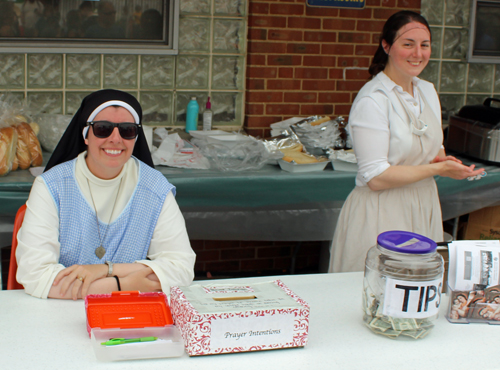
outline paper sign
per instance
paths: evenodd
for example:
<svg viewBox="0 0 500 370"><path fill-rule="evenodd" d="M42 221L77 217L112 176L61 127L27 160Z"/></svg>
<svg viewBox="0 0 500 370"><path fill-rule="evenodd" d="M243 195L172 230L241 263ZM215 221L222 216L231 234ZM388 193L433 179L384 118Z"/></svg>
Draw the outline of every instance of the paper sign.
<svg viewBox="0 0 500 370"><path fill-rule="evenodd" d="M388 316L402 318L425 318L433 316L438 313L441 300L442 283L442 279L438 279L429 281L406 281L387 278L385 292L383 310L383 314Z"/></svg>
<svg viewBox="0 0 500 370"><path fill-rule="evenodd" d="M275 315L264 317L231 318L227 319L216 319L212 321L210 344L211 350L221 348L246 347L268 345L276 345L284 343L289 343L293 341L294 314L284 314L282 315Z"/></svg>

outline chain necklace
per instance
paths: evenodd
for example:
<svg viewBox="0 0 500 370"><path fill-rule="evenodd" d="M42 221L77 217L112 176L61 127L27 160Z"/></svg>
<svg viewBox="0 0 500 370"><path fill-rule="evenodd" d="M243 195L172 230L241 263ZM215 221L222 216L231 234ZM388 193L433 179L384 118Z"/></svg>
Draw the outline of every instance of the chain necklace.
<svg viewBox="0 0 500 370"><path fill-rule="evenodd" d="M101 239L99 224L98 218L97 211L93 197L88 178L87 179L88 186L92 202L95 212L96 222L99 239L99 247L95 249L95 253L98 258L101 259L105 255L106 251L106 250L102 245L104 240L105 240L114 211L116 204L119 192L121 188L123 177L120 179L120 183L118 189L113 206L111 214L108 221L108 225L103 239Z"/></svg>

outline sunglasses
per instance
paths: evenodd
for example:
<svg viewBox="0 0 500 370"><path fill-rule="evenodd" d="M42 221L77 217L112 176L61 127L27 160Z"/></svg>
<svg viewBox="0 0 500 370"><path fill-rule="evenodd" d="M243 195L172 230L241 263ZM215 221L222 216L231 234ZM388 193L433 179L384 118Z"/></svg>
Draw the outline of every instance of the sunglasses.
<svg viewBox="0 0 500 370"><path fill-rule="evenodd" d="M136 138L138 134L138 129L143 126L139 124L126 122L122 123L115 123L107 121L94 121L87 124L92 127L94 135L98 138L105 138L109 137L112 133L115 127L118 127L119 133L122 138L126 140L131 140Z"/></svg>

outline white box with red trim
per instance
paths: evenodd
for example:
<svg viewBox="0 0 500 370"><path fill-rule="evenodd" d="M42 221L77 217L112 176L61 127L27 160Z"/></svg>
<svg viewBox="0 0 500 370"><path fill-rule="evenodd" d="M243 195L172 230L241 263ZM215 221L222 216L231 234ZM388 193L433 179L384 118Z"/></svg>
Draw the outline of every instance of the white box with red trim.
<svg viewBox="0 0 500 370"><path fill-rule="evenodd" d="M276 349L305 346L308 338L309 318L309 305L286 286L279 280L271 282L243 285L193 285L186 287L171 287L170 305L176 326L180 329L189 356Z"/></svg>

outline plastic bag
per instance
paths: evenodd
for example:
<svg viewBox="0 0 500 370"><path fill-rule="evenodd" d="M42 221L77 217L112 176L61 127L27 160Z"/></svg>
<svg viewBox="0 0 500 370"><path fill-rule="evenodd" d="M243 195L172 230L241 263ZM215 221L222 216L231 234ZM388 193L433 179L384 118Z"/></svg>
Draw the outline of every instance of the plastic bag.
<svg viewBox="0 0 500 370"><path fill-rule="evenodd" d="M0 107L1 111L0 120L0 176L8 174L11 170L22 169L27 169L32 166L41 166L43 162L42 151L37 135L40 127L28 116L29 110L24 102L17 102L8 95L2 95L0 99Z"/></svg>
<svg viewBox="0 0 500 370"><path fill-rule="evenodd" d="M231 140L224 141L224 135L216 136L214 140L209 137L201 139L194 139L192 141L209 160L213 167L221 171L243 171L260 169L265 165L271 163L276 162L276 155L268 151L262 140L259 140L253 137L236 133L228 134L227 137L231 136Z"/></svg>
<svg viewBox="0 0 500 370"><path fill-rule="evenodd" d="M152 152L153 163L156 165L161 165L181 168L204 169L210 168L210 164L206 158L202 155L198 149L194 147L184 140L176 133L169 135L167 131L163 128L155 130L155 132L161 139L159 147Z"/></svg>
<svg viewBox="0 0 500 370"><path fill-rule="evenodd" d="M73 116L69 115L53 114L39 114L32 117L39 124L40 130L38 136L40 143L44 150L49 152L53 152L59 142L61 137L65 131L71 120Z"/></svg>

